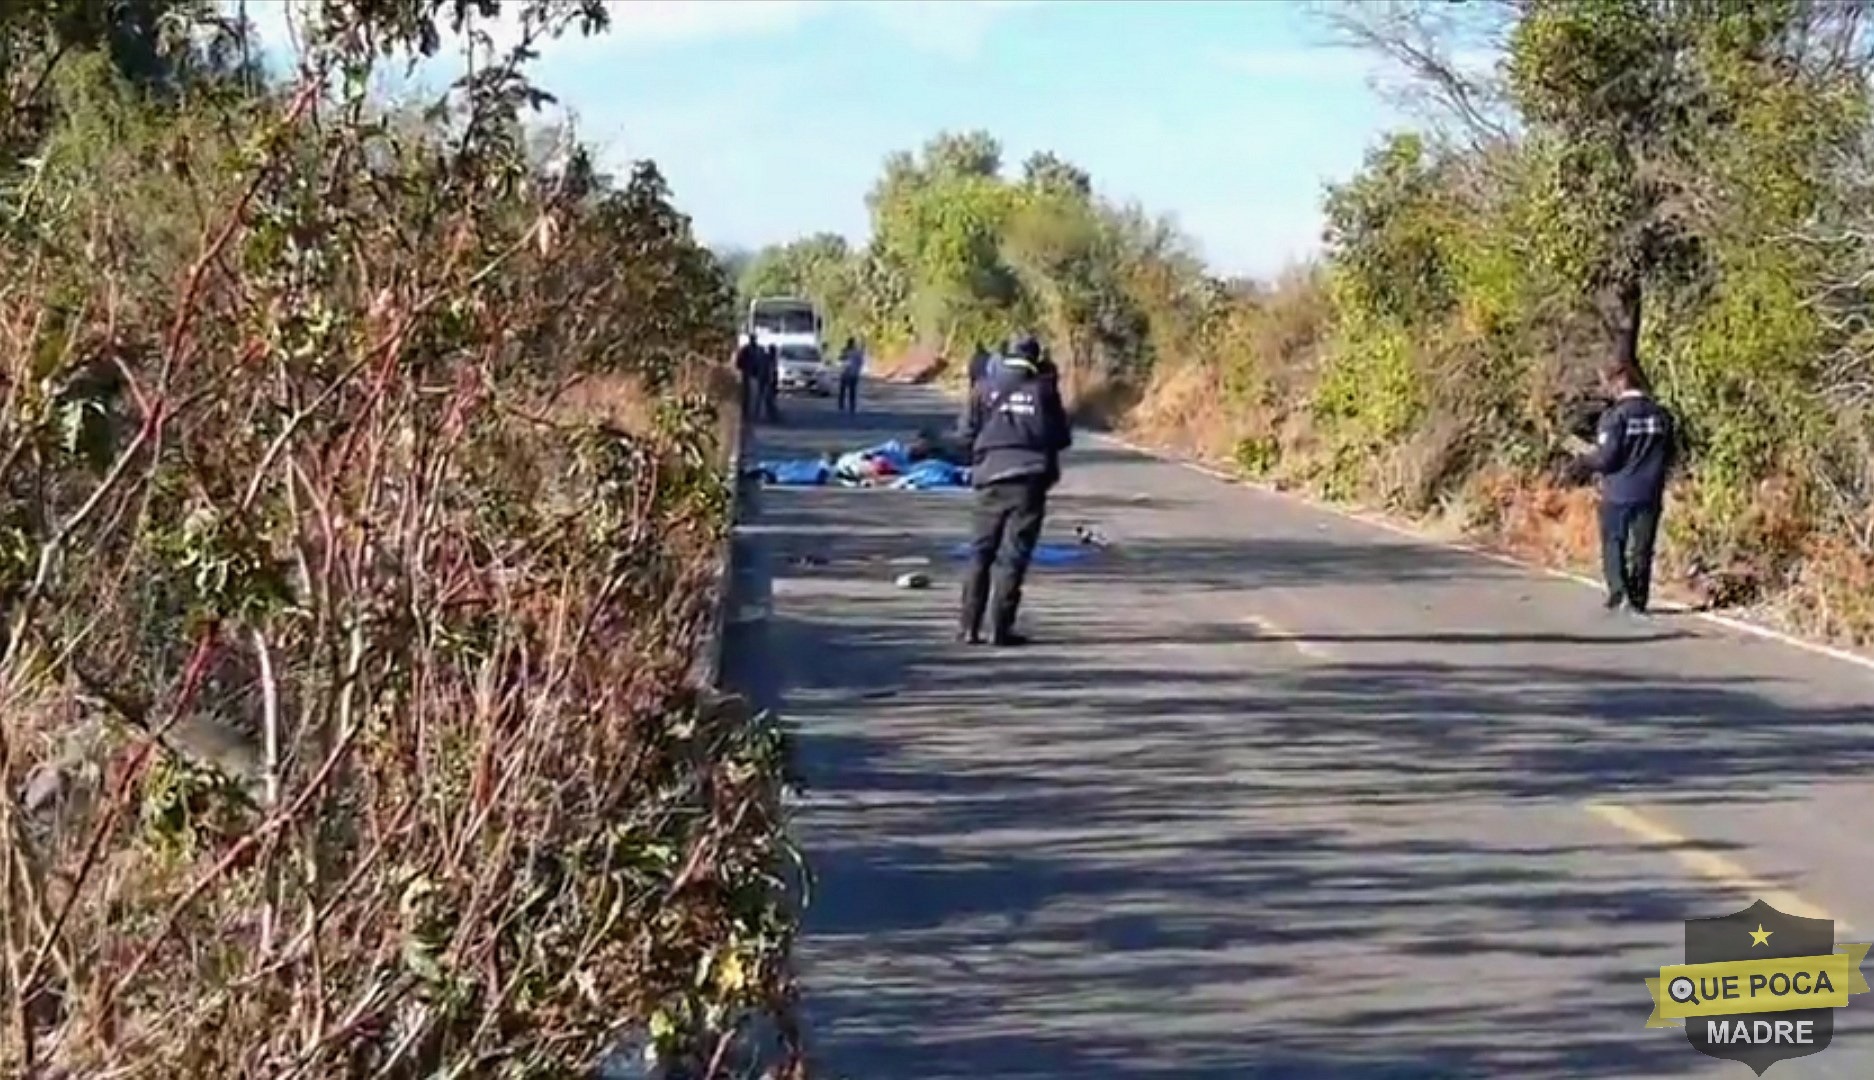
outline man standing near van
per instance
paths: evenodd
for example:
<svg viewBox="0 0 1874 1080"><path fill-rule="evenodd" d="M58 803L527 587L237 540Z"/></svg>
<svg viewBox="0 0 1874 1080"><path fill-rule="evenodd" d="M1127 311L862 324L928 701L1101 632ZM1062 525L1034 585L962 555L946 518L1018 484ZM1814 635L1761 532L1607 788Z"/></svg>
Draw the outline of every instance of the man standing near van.
<svg viewBox="0 0 1874 1080"><path fill-rule="evenodd" d="M840 368L838 379L838 407L840 411L856 412L858 390L864 364L864 352L854 338L848 337L839 359Z"/></svg>
<svg viewBox="0 0 1874 1080"><path fill-rule="evenodd" d="M778 347L771 343L763 348L761 366L761 388L762 408L769 423L780 423L780 416L778 404L779 384L779 360Z"/></svg>
<svg viewBox="0 0 1874 1080"><path fill-rule="evenodd" d="M1601 476L1600 527L1607 610L1622 607L1644 615L1650 602L1651 572L1666 483L1676 459L1677 433L1673 415L1653 398L1637 365L1619 361L1603 375L1615 399L1599 420L1594 448L1576 460L1578 468Z"/></svg>
<svg viewBox="0 0 1874 1080"><path fill-rule="evenodd" d="M757 344L751 331L735 352L734 364L741 382L743 420L752 422L757 418L763 403L762 370L765 358L762 348Z"/></svg>
<svg viewBox="0 0 1874 1080"><path fill-rule="evenodd" d="M982 642L981 625L985 612L991 616L990 643L999 646L1022 646L1028 640L1014 631L1023 582L1043 527L1048 493L1060 477L1059 455L1071 446L1071 432L1055 379L1040 371L1041 353L1038 343L1030 336L1019 341L992 376L973 389L959 426L963 437L972 447L972 484L976 490L970 564L963 587L957 640L972 644Z"/></svg>

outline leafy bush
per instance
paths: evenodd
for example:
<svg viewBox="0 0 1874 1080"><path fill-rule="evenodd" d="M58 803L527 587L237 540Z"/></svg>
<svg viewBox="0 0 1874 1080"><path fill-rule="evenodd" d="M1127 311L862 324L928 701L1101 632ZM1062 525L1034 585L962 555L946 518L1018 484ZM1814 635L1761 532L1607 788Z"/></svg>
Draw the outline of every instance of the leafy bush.
<svg viewBox="0 0 1874 1080"><path fill-rule="evenodd" d="M615 189L576 151L551 166L528 157L523 111L539 99L520 69L542 35L603 25L599 5L525 4L523 43L458 82L443 107L423 113L387 110L366 93L380 58L434 51L445 12L473 38L495 3L321 4L294 79L265 88L251 72L203 61L195 30L151 43L158 76L60 27L61 4L9 9L1 54L42 64L44 97L9 97L4 129L20 151L0 161L0 363L6 391L0 434L0 605L7 617L0 670L5 986L0 1068L25 1075L581 1075L629 1030L648 1030L663 1057L715 1074L752 1015L787 1013L792 921L779 795L786 746L774 726L695 687L689 672L712 611L715 548L726 523L718 403L705 374L729 348L728 286L647 162ZM618 377L656 396L639 431L568 418L569 388Z"/></svg>

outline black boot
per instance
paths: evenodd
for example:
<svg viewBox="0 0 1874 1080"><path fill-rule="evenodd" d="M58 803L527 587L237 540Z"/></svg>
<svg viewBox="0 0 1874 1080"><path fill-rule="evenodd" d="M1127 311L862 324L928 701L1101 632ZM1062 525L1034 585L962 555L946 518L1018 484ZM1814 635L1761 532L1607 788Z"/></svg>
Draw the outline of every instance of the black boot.
<svg viewBox="0 0 1874 1080"><path fill-rule="evenodd" d="M1017 647L1027 644L1028 640L1025 636L1015 632L1014 627L1021 597L1021 585L999 580L992 601L993 606L991 644L1001 647Z"/></svg>
<svg viewBox="0 0 1874 1080"><path fill-rule="evenodd" d="M987 605L988 598L985 579L987 575L973 572L965 579L962 592L960 617L956 637L957 642L965 644L980 644L983 640L981 628Z"/></svg>

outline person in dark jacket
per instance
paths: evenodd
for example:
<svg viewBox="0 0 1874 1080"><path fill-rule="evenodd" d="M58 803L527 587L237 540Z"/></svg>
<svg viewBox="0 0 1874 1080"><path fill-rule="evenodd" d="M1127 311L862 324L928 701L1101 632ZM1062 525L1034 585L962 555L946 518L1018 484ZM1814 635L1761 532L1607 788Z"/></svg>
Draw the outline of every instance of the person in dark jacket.
<svg viewBox="0 0 1874 1080"><path fill-rule="evenodd" d="M762 400L762 408L769 423L778 423L780 419L778 404L779 382L779 359L777 346L770 344L764 348L761 366L762 378L761 396Z"/></svg>
<svg viewBox="0 0 1874 1080"><path fill-rule="evenodd" d="M1605 374L1615 400L1599 419L1594 448L1576 460L1577 469L1601 476L1600 523L1603 569L1607 592L1605 605L1610 611L1624 605L1636 613L1646 613L1650 599L1651 572L1666 483L1677 458L1677 430L1673 415L1649 394L1642 373L1631 363L1617 363Z"/></svg>
<svg viewBox="0 0 1874 1080"><path fill-rule="evenodd" d="M962 591L958 641L980 643L985 612L991 616L990 643L1000 646L1020 646L1028 640L1013 630L1025 576L1042 530L1048 493L1060 477L1059 457L1071 444L1071 431L1055 379L1040 372L1040 345L1032 338L1023 338L1003 359L996 372L973 389L959 425L963 439L972 447L972 485L976 490L970 565Z"/></svg>
<svg viewBox="0 0 1874 1080"><path fill-rule="evenodd" d="M848 337L839 357L838 388L837 406L840 411L856 412L858 392L865 362L865 352L854 337Z"/></svg>
<svg viewBox="0 0 1874 1080"><path fill-rule="evenodd" d="M976 345L968 366L968 383L972 391L988 376L990 365L990 355L985 347L979 341Z"/></svg>
<svg viewBox="0 0 1874 1080"><path fill-rule="evenodd" d="M765 357L764 350L756 344L751 333L736 350L734 364L741 381L743 419L751 421L755 419L763 402L762 383L761 379Z"/></svg>

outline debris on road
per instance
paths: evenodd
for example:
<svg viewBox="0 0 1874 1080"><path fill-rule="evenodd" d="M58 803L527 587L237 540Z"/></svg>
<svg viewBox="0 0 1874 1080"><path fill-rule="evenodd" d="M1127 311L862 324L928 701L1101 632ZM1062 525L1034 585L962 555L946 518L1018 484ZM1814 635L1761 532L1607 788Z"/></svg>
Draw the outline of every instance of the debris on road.
<svg viewBox="0 0 1874 1080"><path fill-rule="evenodd" d="M899 575L895 580L896 587L903 589L924 589L930 586L931 580L928 575L916 572Z"/></svg>
<svg viewBox="0 0 1874 1080"><path fill-rule="evenodd" d="M1105 550L1094 545L1077 542L1073 544L1045 543L1037 545L1031 561L1033 566L1062 566L1083 561L1098 551ZM960 560L972 558L972 546L966 542L957 545L951 551L952 558Z"/></svg>

